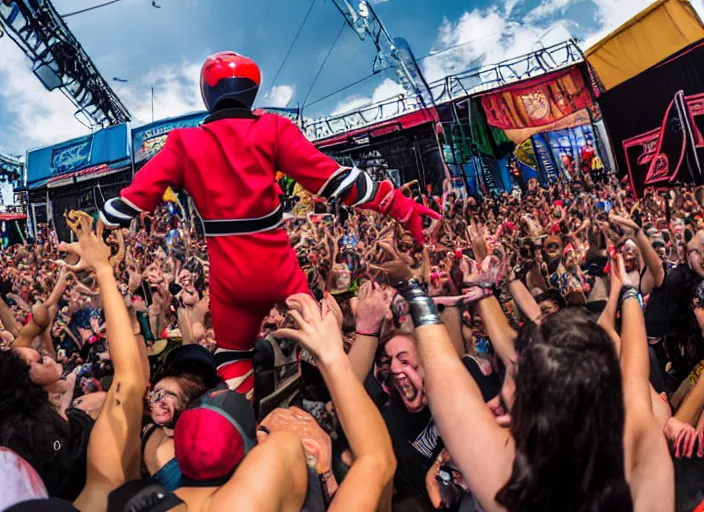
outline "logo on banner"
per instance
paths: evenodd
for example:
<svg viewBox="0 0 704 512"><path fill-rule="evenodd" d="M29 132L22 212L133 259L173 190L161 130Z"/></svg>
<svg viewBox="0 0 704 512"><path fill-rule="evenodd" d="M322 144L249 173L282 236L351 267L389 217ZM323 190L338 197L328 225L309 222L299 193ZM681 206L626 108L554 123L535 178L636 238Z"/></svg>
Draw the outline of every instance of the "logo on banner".
<svg viewBox="0 0 704 512"><path fill-rule="evenodd" d="M683 91L678 91L665 111L661 126L623 141L623 146L629 173L632 179L634 175L645 175L644 186L653 185L663 182L673 182L678 178L688 150L693 152L698 148L704 147L704 137L701 130L702 124L699 118L704 114L704 94L685 96ZM694 158L692 163L698 173L702 172L698 160Z"/></svg>
<svg viewBox="0 0 704 512"><path fill-rule="evenodd" d="M140 159L147 159L151 158L164 147L167 138L167 134L166 134L152 138L144 140L139 150Z"/></svg>
<svg viewBox="0 0 704 512"><path fill-rule="evenodd" d="M76 144L66 147L62 147L56 148L52 151L51 164L52 169L51 174L53 176L79 169L90 164L91 152L91 144L92 140L90 138Z"/></svg>
<svg viewBox="0 0 704 512"><path fill-rule="evenodd" d="M528 116L532 122L540 122L550 114L550 102L547 96L542 91L538 91L522 95L520 98Z"/></svg>

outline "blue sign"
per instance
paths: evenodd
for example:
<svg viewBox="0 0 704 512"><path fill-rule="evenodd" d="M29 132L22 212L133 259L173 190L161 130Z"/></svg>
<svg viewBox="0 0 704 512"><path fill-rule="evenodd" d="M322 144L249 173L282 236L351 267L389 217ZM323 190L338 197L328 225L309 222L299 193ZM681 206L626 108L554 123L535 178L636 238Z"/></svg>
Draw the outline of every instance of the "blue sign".
<svg viewBox="0 0 704 512"><path fill-rule="evenodd" d="M200 112L198 113L190 114L180 117L167 119L155 122L132 130L132 145L135 164L140 164L150 159L164 146L168 133L175 129L195 127L199 125L208 114L207 112Z"/></svg>
<svg viewBox="0 0 704 512"><path fill-rule="evenodd" d="M79 171L91 167L110 164L129 162L128 128L126 123L99 130L87 136L70 140L56 145L29 151L27 155L26 165L27 169L27 187L34 188L43 186L49 179Z"/></svg>

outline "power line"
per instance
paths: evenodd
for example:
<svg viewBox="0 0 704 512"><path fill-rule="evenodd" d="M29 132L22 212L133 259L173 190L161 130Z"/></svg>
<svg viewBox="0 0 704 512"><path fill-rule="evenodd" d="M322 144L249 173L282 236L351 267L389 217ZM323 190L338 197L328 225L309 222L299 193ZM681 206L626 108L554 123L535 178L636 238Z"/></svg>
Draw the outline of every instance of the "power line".
<svg viewBox="0 0 704 512"><path fill-rule="evenodd" d="M375 72L346 86L336 90L330 93L307 104L304 106L310 106L318 103L350 88L380 73L382 71L375 71Z"/></svg>
<svg viewBox="0 0 704 512"><path fill-rule="evenodd" d="M61 15L62 18L65 18L80 14L94 10L103 7L104 7L118 2L122 0L113 0L100 4L87 8L77 11Z"/></svg>
<svg viewBox="0 0 704 512"><path fill-rule="evenodd" d="M358 84L372 77L380 74L382 70L378 70L352 83L334 91L309 103L303 103L304 106L310 106L325 100ZM450 51L459 47L465 46L498 34L499 33L493 33L474 40L463 43L442 49L438 51L415 60L419 61L443 53Z"/></svg>
<svg viewBox="0 0 704 512"><path fill-rule="evenodd" d="M272 88L275 85L276 81L292 51L293 48L303 29L315 4L316 0L312 0L312 1L304 18L293 40L290 45L288 50L271 84Z"/></svg>
<svg viewBox="0 0 704 512"><path fill-rule="evenodd" d="M346 19L342 24L338 33L329 50L318 71L309 89L302 103L302 108L305 108L306 102L316 83L326 63L332 52L344 29L347 24Z"/></svg>

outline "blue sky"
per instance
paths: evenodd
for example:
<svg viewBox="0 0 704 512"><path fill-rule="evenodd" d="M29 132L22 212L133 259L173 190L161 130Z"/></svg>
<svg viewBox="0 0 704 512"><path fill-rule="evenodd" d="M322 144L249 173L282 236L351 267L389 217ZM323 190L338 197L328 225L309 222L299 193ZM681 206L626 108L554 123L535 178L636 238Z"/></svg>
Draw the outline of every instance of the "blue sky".
<svg viewBox="0 0 704 512"><path fill-rule="evenodd" d="M116 91L131 112L136 125L151 121L149 86L154 85L156 119L202 109L197 82L201 62L209 53L230 48L256 59L262 68L264 79L258 102L259 106L293 106L302 101L343 20L330 0L316 0L310 18L275 85L271 82L312 0L156 0L161 9L152 8L150 0L122 0L116 4L67 19L69 26L107 80L118 77L129 80L129 84L113 84ZM456 44L475 42L421 62L428 79L440 78L449 70L461 70L480 63L489 64L532 51L540 37L545 45L564 40L570 33L588 45L651 3L647 0L376 0L373 5L393 36L407 38L417 58ZM47 93L30 72L30 63L6 36L0 42L0 151L23 154L27 149L58 142L87 132L73 117L73 108L60 92ZM345 29L310 96L309 102L369 74L375 51L369 41L361 42L350 28ZM306 115L317 117L396 95L400 88L389 75L380 75L306 110ZM58 12L66 13L103 2L105 0L53 0ZM701 0L693 0L698 7L704 4Z"/></svg>

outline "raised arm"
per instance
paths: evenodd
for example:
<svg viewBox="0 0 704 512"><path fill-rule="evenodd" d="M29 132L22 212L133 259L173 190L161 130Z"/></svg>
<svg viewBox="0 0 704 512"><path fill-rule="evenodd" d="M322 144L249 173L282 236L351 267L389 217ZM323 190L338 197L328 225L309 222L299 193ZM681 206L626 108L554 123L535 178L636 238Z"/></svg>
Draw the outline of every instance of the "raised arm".
<svg viewBox="0 0 704 512"><path fill-rule="evenodd" d="M153 211L160 202L165 190L170 186L180 188L183 181L183 159L180 148L180 136L178 130L174 130L167 136L167 140L164 146L135 176L132 183L120 192L120 197L111 199L106 202L100 214L100 218L106 226L113 228L120 226L128 228L132 220L144 211Z"/></svg>
<svg viewBox="0 0 704 512"><path fill-rule="evenodd" d="M367 281L359 289L358 297L354 299L355 329L355 339L348 354L349 360L355 374L360 382L364 382L372 367L380 336L381 326L384 320L390 313L389 306L393 296L393 291L388 288L383 289L377 284L371 281Z"/></svg>
<svg viewBox="0 0 704 512"><path fill-rule="evenodd" d="M292 309L290 313L299 326L300 330L284 329L277 331L276 336L294 339L301 343L316 356L321 373L330 392L340 421L354 456L354 462L333 500L328 511L370 511L390 506L393 477L396 465L390 438L382 417L355 374L349 360L344 353L341 332L334 315L327 304L327 298L323 303L323 311L309 295L299 294L289 298L287 302Z"/></svg>
<svg viewBox="0 0 704 512"><path fill-rule="evenodd" d="M539 323L542 316L541 310L537 302L525 285L520 279L512 279L509 284L509 291L515 302L525 317L530 321L535 323Z"/></svg>
<svg viewBox="0 0 704 512"><path fill-rule="evenodd" d="M391 181L374 182L370 175L357 168L342 167L329 157L318 150L300 131L292 122L280 116L277 120L277 135L276 160L282 171L291 176L309 191L329 201L340 201L349 206L356 206L386 214L408 227L418 243L422 243L424 236L422 228L422 216L440 219L441 215L403 195L401 189L395 189Z"/></svg>
<svg viewBox="0 0 704 512"><path fill-rule="evenodd" d="M16 338L15 347L31 347L34 339L42 333L50 325L50 317L48 309L44 304L37 303L32 309L32 319L24 326L22 328Z"/></svg>
<svg viewBox="0 0 704 512"><path fill-rule="evenodd" d="M80 256L79 263L68 268L75 271L92 270L102 293L106 322L108 343L114 368L114 378L104 405L92 430L88 447L88 473L85 487L74 503L81 510L107 510L107 495L124 481L139 478L140 452L140 430L144 395L147 383L143 369L146 364L146 353L140 350L134 337L129 316L123 298L120 294L109 262L110 250L102 240L103 225L99 221L96 233L91 229L92 219L84 212L72 212L68 217L69 225L78 237L78 242L71 244L61 243L59 250Z"/></svg>
<svg viewBox="0 0 704 512"><path fill-rule="evenodd" d="M493 295L479 301L477 305L479 313L486 330L486 332L496 352L508 370L512 370L517 362L517 356L515 348L515 342L517 334L510 325L497 299Z"/></svg>
<svg viewBox="0 0 704 512"><path fill-rule="evenodd" d="M636 291L633 287L625 286L620 295L622 321L621 344L621 365L626 419L624 437L626 476L630 486L634 501L634 510L650 510L654 511L674 509L674 470L665 438L653 412L650 392L648 347L645 328L645 322ZM621 277L626 275L621 256L611 263L619 265Z"/></svg>
<svg viewBox="0 0 704 512"><path fill-rule="evenodd" d="M675 417L679 420L692 426L696 426L702 416L702 412L704 411L704 379L700 378L685 399L675 414Z"/></svg>
<svg viewBox="0 0 704 512"><path fill-rule="evenodd" d="M633 220L620 216L614 215L610 218L627 230L629 235L637 245L647 267L647 271L643 278L641 285L641 291L646 295L650 294L652 290L661 286L665 277L665 273L663 264L649 240L647 236Z"/></svg>
<svg viewBox="0 0 704 512"><path fill-rule="evenodd" d="M48 307L58 304L59 301L65 292L68 284L67 275L67 271L65 267L61 267L57 281L50 295L47 299L44 304Z"/></svg>

